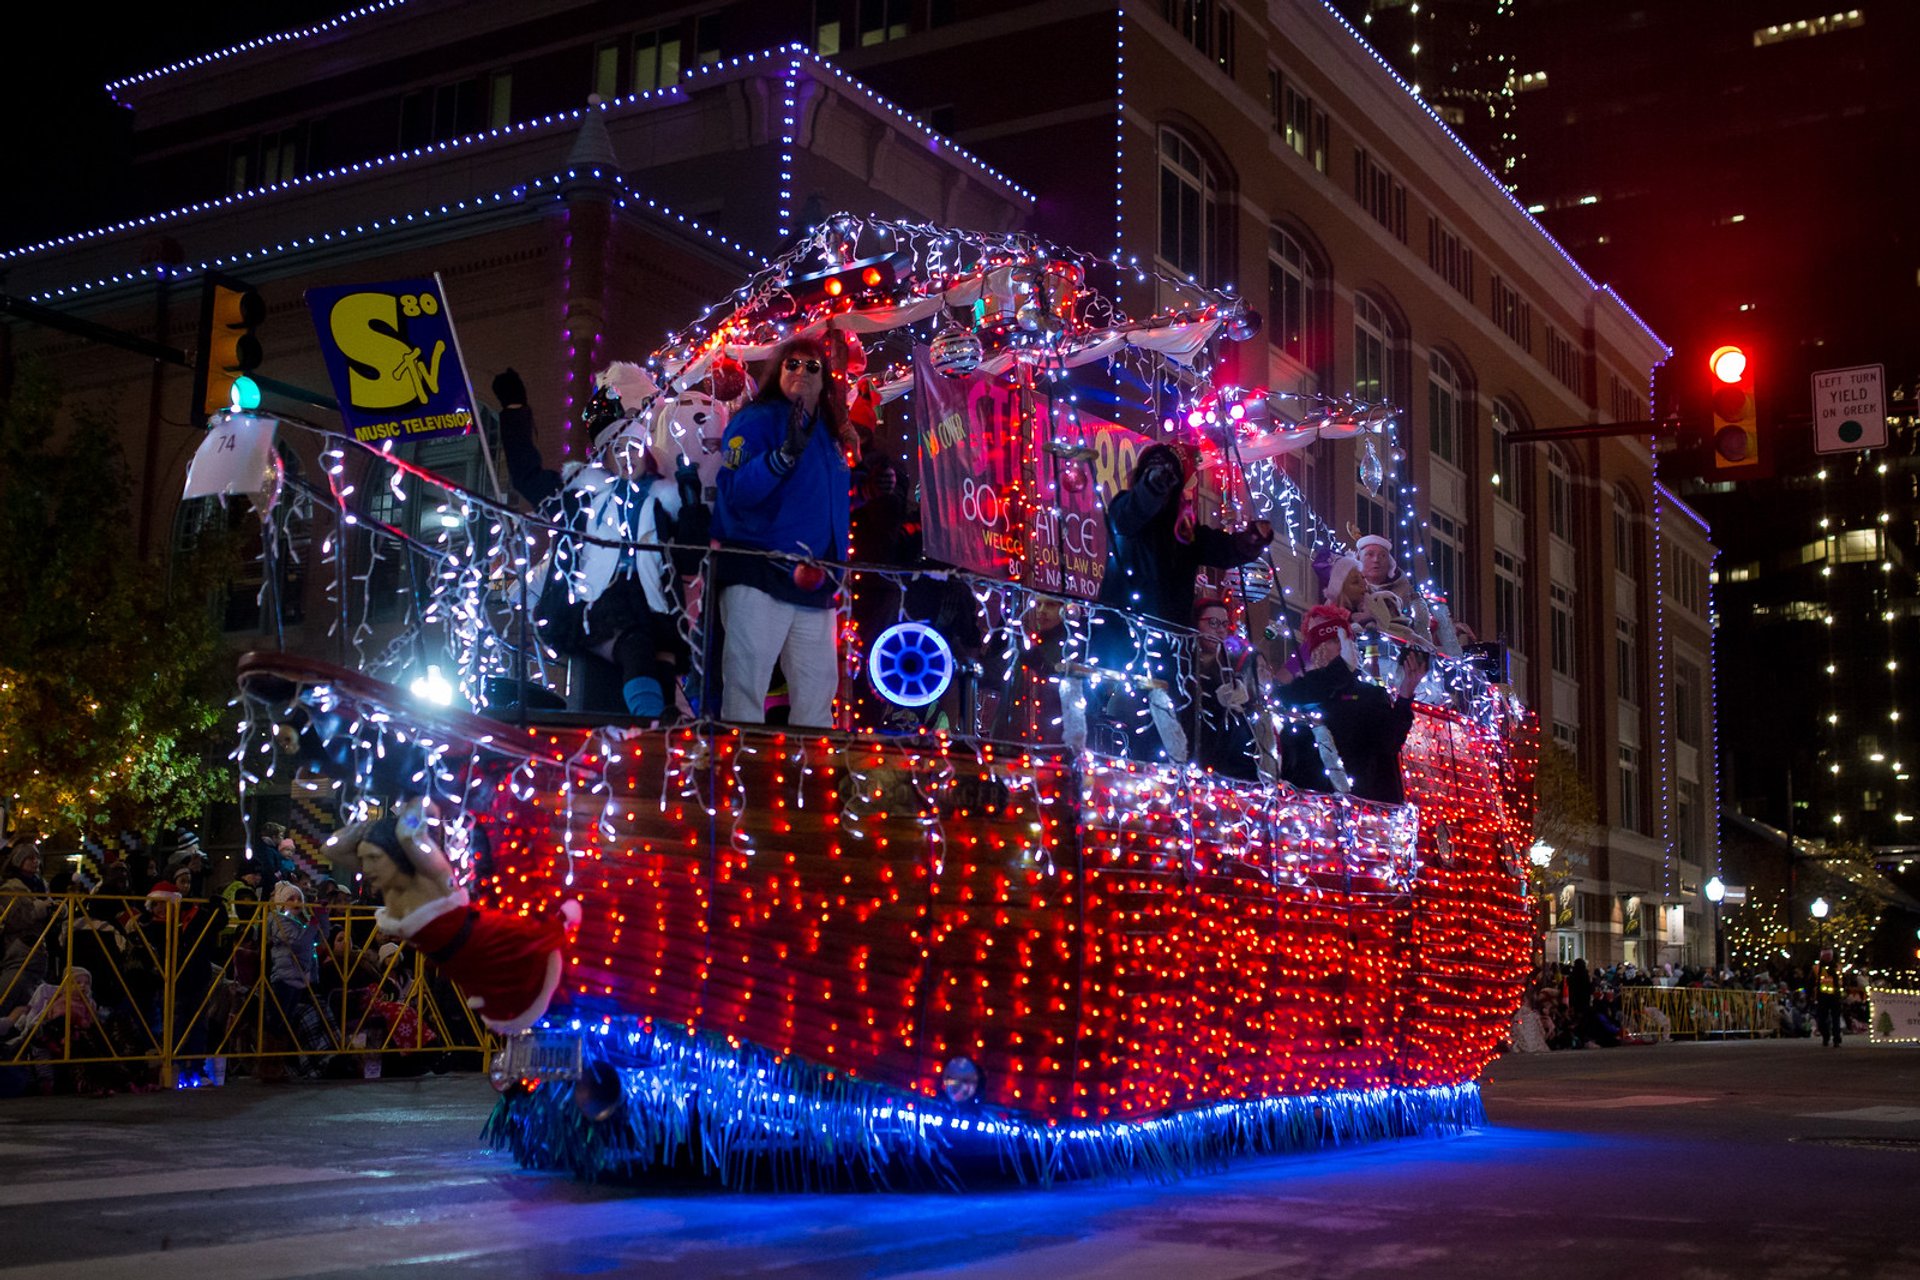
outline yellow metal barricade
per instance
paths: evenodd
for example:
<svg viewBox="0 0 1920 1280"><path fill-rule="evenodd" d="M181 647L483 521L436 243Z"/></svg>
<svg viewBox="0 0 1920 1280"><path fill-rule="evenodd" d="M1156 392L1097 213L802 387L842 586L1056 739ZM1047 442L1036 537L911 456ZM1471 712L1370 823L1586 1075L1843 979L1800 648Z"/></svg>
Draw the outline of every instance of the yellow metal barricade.
<svg viewBox="0 0 1920 1280"><path fill-rule="evenodd" d="M12 1090L57 1081L59 1069L81 1069L75 1081L169 1085L204 1074L217 1082L238 1063L260 1074L377 1074L380 1059L406 1054L460 1054L458 1065L481 1068L495 1044L460 992L431 971L418 953L402 947L381 955L387 941L374 928L375 909L367 906L281 908L267 903L206 901L74 895L0 895L0 924L13 941L0 972L0 1071L14 1071Z"/></svg>
<svg viewBox="0 0 1920 1280"><path fill-rule="evenodd" d="M1620 989L1623 1028L1656 1038L1773 1037L1780 1035L1780 1009L1778 993L1733 989L1628 986Z"/></svg>

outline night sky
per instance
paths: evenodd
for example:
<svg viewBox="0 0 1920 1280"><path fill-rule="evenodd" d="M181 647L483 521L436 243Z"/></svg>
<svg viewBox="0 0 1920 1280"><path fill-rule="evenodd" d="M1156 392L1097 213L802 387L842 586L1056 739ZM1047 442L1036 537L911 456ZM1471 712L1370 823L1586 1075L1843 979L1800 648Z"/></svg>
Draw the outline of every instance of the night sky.
<svg viewBox="0 0 1920 1280"><path fill-rule="evenodd" d="M290 0L272 5L203 0L189 5L119 8L111 18L98 5L56 4L36 7L29 33L21 22L3 57L4 110L0 150L6 161L5 199L0 201L0 248L11 248L50 235L90 228L120 215L151 211L151 202L126 189L130 146L130 113L114 104L102 87L108 81L262 34L289 29L345 11L347 0Z"/></svg>

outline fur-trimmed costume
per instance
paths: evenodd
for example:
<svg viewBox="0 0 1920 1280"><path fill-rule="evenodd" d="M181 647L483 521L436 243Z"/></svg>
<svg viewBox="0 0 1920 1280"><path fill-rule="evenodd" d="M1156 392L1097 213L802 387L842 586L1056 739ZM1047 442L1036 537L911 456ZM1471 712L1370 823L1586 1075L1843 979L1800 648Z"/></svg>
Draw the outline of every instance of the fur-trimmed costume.
<svg viewBox="0 0 1920 1280"><path fill-rule="evenodd" d="M468 1001L491 1030L507 1036L527 1029L543 1016L564 972L564 949L581 916L581 908L573 901L562 904L558 914L541 920L473 907L465 890L456 890L395 920L384 907L376 913L376 928L413 946L467 995Z"/></svg>

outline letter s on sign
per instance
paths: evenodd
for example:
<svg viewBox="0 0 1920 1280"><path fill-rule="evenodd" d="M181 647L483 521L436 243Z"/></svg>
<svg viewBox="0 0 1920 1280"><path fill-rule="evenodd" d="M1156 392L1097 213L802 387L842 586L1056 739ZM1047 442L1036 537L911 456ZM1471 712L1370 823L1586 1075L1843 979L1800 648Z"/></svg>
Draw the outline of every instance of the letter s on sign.
<svg viewBox="0 0 1920 1280"><path fill-rule="evenodd" d="M328 317L332 339L349 363L350 399L355 408L374 410L394 409L419 400L411 380L393 378L394 371L409 360L414 348L400 337L400 307L395 295L368 292L347 295L335 302Z"/></svg>

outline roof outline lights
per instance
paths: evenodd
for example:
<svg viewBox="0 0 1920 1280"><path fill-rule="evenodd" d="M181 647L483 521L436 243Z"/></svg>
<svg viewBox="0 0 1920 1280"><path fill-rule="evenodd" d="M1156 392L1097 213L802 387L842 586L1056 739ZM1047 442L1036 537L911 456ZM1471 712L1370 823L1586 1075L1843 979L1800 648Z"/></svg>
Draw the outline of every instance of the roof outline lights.
<svg viewBox="0 0 1920 1280"><path fill-rule="evenodd" d="M404 6L409 0L374 0L307 27L268 34L205 53L182 59L170 64L107 82L102 88L117 102L119 89L160 79L173 74L273 45L293 42L338 29L357 19L379 12Z"/></svg>
<svg viewBox="0 0 1920 1280"><path fill-rule="evenodd" d="M1596 282L1577 261L1478 157L1472 152L1425 98L1415 91L1363 36L1334 6L1331 0L1320 0L1323 9L1391 78L1477 169L1500 196L1506 200L1564 260L1592 290L1612 290ZM1630 308L1622 304L1623 308L1653 341L1665 348L1665 342Z"/></svg>
<svg viewBox="0 0 1920 1280"><path fill-rule="evenodd" d="M210 270L219 270L412 226L444 216L450 216L518 203L532 196L558 192L563 183L581 176L581 170L567 169L546 174L491 193L359 223L353 226L293 237L275 244L245 249L183 265L144 267L87 282L52 287L30 294L28 300L43 304L166 274L175 280ZM621 191L618 205L638 211L642 205L657 216L673 220L755 263L765 261L743 245L654 199L628 190L618 174L605 174L596 167L585 170L589 177L609 177Z"/></svg>
<svg viewBox="0 0 1920 1280"><path fill-rule="evenodd" d="M810 61L930 138L946 153L960 158L1032 203L1032 193L876 93L841 69L807 52L804 46L795 43L735 56L701 67L687 69L673 85L630 93L589 106L496 127L281 181L7 249L0 251L0 264L110 236L143 230L184 217L237 206L243 203L477 145L516 135L577 124L590 109L608 113L682 97L692 81L766 61Z"/></svg>

